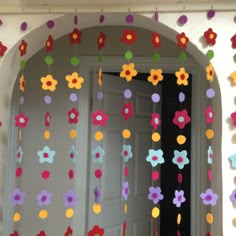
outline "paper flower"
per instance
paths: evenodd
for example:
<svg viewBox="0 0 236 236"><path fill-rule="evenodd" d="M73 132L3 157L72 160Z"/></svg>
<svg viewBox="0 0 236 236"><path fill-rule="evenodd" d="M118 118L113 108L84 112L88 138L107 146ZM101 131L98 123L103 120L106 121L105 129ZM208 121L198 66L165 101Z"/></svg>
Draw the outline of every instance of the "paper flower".
<svg viewBox="0 0 236 236"><path fill-rule="evenodd" d="M206 41L207 44L211 46L215 45L217 36L218 35L214 32L213 32L212 28L209 28L208 30L204 32L204 37Z"/></svg>
<svg viewBox="0 0 236 236"><path fill-rule="evenodd" d="M92 120L93 118L92 122L94 126L95 125L106 126L107 118L108 120L108 115L103 113L103 111L99 109L96 112L92 113Z"/></svg>
<svg viewBox="0 0 236 236"><path fill-rule="evenodd" d="M74 43L80 44L81 42L82 34L81 30L80 32L77 28L74 28L74 29L69 35L70 40L71 44L76 44Z"/></svg>
<svg viewBox="0 0 236 236"><path fill-rule="evenodd" d="M213 151L211 146L209 146L208 149L207 154L208 152L208 164L210 164L211 166L213 157Z"/></svg>
<svg viewBox="0 0 236 236"><path fill-rule="evenodd" d="M45 127L50 127L51 116L49 112L46 112L44 118Z"/></svg>
<svg viewBox="0 0 236 236"><path fill-rule="evenodd" d="M48 192L44 190L42 192L37 195L37 199L39 207L40 206L45 206L50 205L52 197L52 193Z"/></svg>
<svg viewBox="0 0 236 236"><path fill-rule="evenodd" d="M20 84L20 91L23 92L24 92L25 86L25 81L24 76L23 74L20 78L19 82Z"/></svg>
<svg viewBox="0 0 236 236"><path fill-rule="evenodd" d="M207 75L206 73L207 80L212 81L213 81L214 76L215 72L213 67L211 63L207 66L206 67L206 71Z"/></svg>
<svg viewBox="0 0 236 236"><path fill-rule="evenodd" d="M51 35L49 35L47 40L46 41L46 52L50 52L53 48L54 39L53 38Z"/></svg>
<svg viewBox="0 0 236 236"><path fill-rule="evenodd" d="M24 40L22 40L20 45L19 46L20 56L24 56L26 53L27 47L28 45L26 41Z"/></svg>
<svg viewBox="0 0 236 236"><path fill-rule="evenodd" d="M15 117L15 126L18 127L24 128L26 127L29 120L29 118L22 113L21 113L16 116Z"/></svg>
<svg viewBox="0 0 236 236"><path fill-rule="evenodd" d="M120 40L121 42L127 44L127 45L131 45L133 42L137 40L137 35L135 30L123 30L123 32L122 36Z"/></svg>
<svg viewBox="0 0 236 236"><path fill-rule="evenodd" d="M52 75L48 74L50 75L48 75L45 77L41 77L42 89L44 90L48 90L52 92L56 90L57 80L54 79Z"/></svg>
<svg viewBox="0 0 236 236"><path fill-rule="evenodd" d="M153 168L154 167L158 165L158 164L162 164L164 163L163 152L161 149L156 150L152 149L149 149L149 154L146 158L146 161L150 162Z"/></svg>
<svg viewBox="0 0 236 236"><path fill-rule="evenodd" d="M177 191L179 190L175 190L175 196L173 200L173 204L177 205L175 206L177 207L181 207L181 204L186 200L184 196L184 191L182 190Z"/></svg>
<svg viewBox="0 0 236 236"><path fill-rule="evenodd" d="M78 197L76 193L72 190L68 190L70 191L64 193L63 198L64 196L64 203L65 207L75 207L77 203Z"/></svg>
<svg viewBox="0 0 236 236"><path fill-rule="evenodd" d="M236 71L232 72L230 75L231 80L232 79L233 84L236 84Z"/></svg>
<svg viewBox="0 0 236 236"><path fill-rule="evenodd" d="M105 33L101 32L97 40L98 48L98 50L100 50L105 47L106 35Z"/></svg>
<svg viewBox="0 0 236 236"><path fill-rule="evenodd" d="M131 102L127 103L124 103L121 113L126 121L133 116L134 112L133 111L133 103Z"/></svg>
<svg viewBox="0 0 236 236"><path fill-rule="evenodd" d="M236 126L236 112L233 112L231 115L231 117L233 121L233 125Z"/></svg>
<svg viewBox="0 0 236 236"><path fill-rule="evenodd" d="M125 143L122 147L121 156L124 160L126 162L128 162L129 159L133 157L133 155L131 149L131 145L125 145Z"/></svg>
<svg viewBox="0 0 236 236"><path fill-rule="evenodd" d="M68 226L66 231L64 235L65 236L72 236L73 235L73 231L71 227L69 226Z"/></svg>
<svg viewBox="0 0 236 236"><path fill-rule="evenodd" d="M212 124L214 120L214 112L212 106L209 105L205 110L205 120L207 124Z"/></svg>
<svg viewBox="0 0 236 236"><path fill-rule="evenodd" d="M156 86L159 82L163 80L162 69L151 69L150 71L150 75L147 80L148 80L148 82L152 83L152 85Z"/></svg>
<svg viewBox="0 0 236 236"><path fill-rule="evenodd" d="M187 151L185 150L179 151L175 150L174 152L174 156L172 160L173 163L177 165L179 169L183 169L185 165L189 164L189 160L187 156Z"/></svg>
<svg viewBox="0 0 236 236"><path fill-rule="evenodd" d="M94 229L92 229L88 232L88 236L103 236L104 234L104 229L99 227L100 226L96 225L92 228Z"/></svg>
<svg viewBox="0 0 236 236"><path fill-rule="evenodd" d="M11 236L19 236L19 235L18 231L15 230L14 232L9 235Z"/></svg>
<svg viewBox="0 0 236 236"><path fill-rule="evenodd" d="M186 109L183 110L174 112L176 113L175 114L175 115L173 119L173 123L179 127L181 129L183 129L187 123L188 124L191 120L191 119L188 115L188 113Z"/></svg>
<svg viewBox="0 0 236 236"><path fill-rule="evenodd" d="M69 154L68 152L69 157L72 162L76 162L77 151L74 146L75 145L72 145L69 150Z"/></svg>
<svg viewBox="0 0 236 236"><path fill-rule="evenodd" d="M6 51L7 51L7 47L5 45L4 46L0 40L0 57L3 57Z"/></svg>
<svg viewBox="0 0 236 236"><path fill-rule="evenodd" d="M187 43L189 42L189 38L186 36L184 32L181 33L176 36L176 37L178 45L180 48L185 49L187 48Z"/></svg>
<svg viewBox="0 0 236 236"><path fill-rule="evenodd" d="M53 163L54 159L54 157L56 153L54 150L49 150L51 149L47 146L43 146L45 147L41 150L37 152L37 154L39 158L39 162L41 163L45 163L45 162L49 163Z"/></svg>
<svg viewBox="0 0 236 236"><path fill-rule="evenodd" d="M231 162L231 166L232 168L236 168L236 154L232 155L229 157L229 159Z"/></svg>
<svg viewBox="0 0 236 236"><path fill-rule="evenodd" d="M204 205L210 205L215 206L218 199L218 195L217 194L213 192L213 190L209 188L210 189L207 189L205 193L201 193L200 196L202 200Z"/></svg>
<svg viewBox="0 0 236 236"><path fill-rule="evenodd" d="M76 108L72 108L69 112L68 110L68 122L71 124L77 124L78 122L79 113L77 109Z"/></svg>
<svg viewBox="0 0 236 236"><path fill-rule="evenodd" d="M149 192L148 199L153 201L153 204L158 204L159 202L159 201L163 199L163 194L162 196L160 187L156 187L150 186L149 188Z"/></svg>
<svg viewBox="0 0 236 236"><path fill-rule="evenodd" d="M23 151L21 146L19 146L16 153L17 162L20 163L22 162L23 155Z"/></svg>
<svg viewBox="0 0 236 236"><path fill-rule="evenodd" d="M120 77L122 78L124 78L128 81L126 82L130 82L131 81L133 77L137 75L137 72L134 67L135 67L134 63L129 63L131 64L123 64L122 67L122 71L120 73Z"/></svg>
<svg viewBox="0 0 236 236"><path fill-rule="evenodd" d="M11 193L10 198L11 206L22 205L24 204L25 198L25 192L23 192L18 188L16 188L12 194Z"/></svg>
<svg viewBox="0 0 236 236"><path fill-rule="evenodd" d="M94 195L95 201L94 199L95 203L100 203L101 201L101 191L99 187L97 185L94 189Z"/></svg>
<svg viewBox="0 0 236 236"><path fill-rule="evenodd" d="M94 163L97 164L95 163L102 164L103 162L103 158L105 153L104 149L101 148L101 146L97 146L96 148L92 150L92 155Z"/></svg>
<svg viewBox="0 0 236 236"><path fill-rule="evenodd" d="M152 113L151 124L151 125L155 131L161 124L161 121L160 114L158 113Z"/></svg>
<svg viewBox="0 0 236 236"><path fill-rule="evenodd" d="M231 37L232 47L234 49L236 49L236 34L233 34L235 35Z"/></svg>
<svg viewBox="0 0 236 236"><path fill-rule="evenodd" d="M47 236L45 232L46 231L41 231L35 236Z"/></svg>
<svg viewBox="0 0 236 236"><path fill-rule="evenodd" d="M123 200L127 201L128 200L129 190L129 186L128 181L124 181L122 185L122 194Z"/></svg>
<svg viewBox="0 0 236 236"><path fill-rule="evenodd" d="M180 70L175 72L175 76L177 77L177 83L178 85L182 85L186 86L188 85L188 81L189 75L185 70L186 69L182 67L179 69Z"/></svg>
<svg viewBox="0 0 236 236"><path fill-rule="evenodd" d="M68 87L71 89L81 89L82 85L84 82L84 78L80 76L79 76L77 72L73 72L71 75L67 75L65 78L68 82Z"/></svg>
<svg viewBox="0 0 236 236"><path fill-rule="evenodd" d="M157 32L152 32L152 42L155 49L158 49L161 45L160 37L159 34L155 33Z"/></svg>
<svg viewBox="0 0 236 236"><path fill-rule="evenodd" d="M232 201L233 205L236 205L236 189L234 189L230 196L230 200Z"/></svg>

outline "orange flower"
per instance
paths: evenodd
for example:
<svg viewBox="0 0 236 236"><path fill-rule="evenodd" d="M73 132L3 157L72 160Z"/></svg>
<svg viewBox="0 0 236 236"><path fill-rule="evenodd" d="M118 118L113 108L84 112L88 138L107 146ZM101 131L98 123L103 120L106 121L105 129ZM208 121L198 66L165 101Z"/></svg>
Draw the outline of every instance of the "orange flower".
<svg viewBox="0 0 236 236"><path fill-rule="evenodd" d="M207 76L206 74L207 78L207 80L212 81L213 81L214 73L215 75L214 69L211 63L206 67Z"/></svg>
<svg viewBox="0 0 236 236"><path fill-rule="evenodd" d="M77 72L73 72L71 75L67 75L65 79L68 81L68 87L72 89L72 88L79 89L82 87L82 83L84 82L84 78L79 76Z"/></svg>
<svg viewBox="0 0 236 236"><path fill-rule="evenodd" d="M132 80L133 77L137 75L137 71L134 68L134 63L129 63L131 64L123 64L122 67L123 70L120 72L120 76L121 78L125 78L128 82Z"/></svg>
<svg viewBox="0 0 236 236"><path fill-rule="evenodd" d="M188 84L188 82L189 74L185 72L185 68L181 67L180 70L175 72L175 76L177 77L177 83L178 85L182 85L187 86Z"/></svg>
<svg viewBox="0 0 236 236"><path fill-rule="evenodd" d="M53 75L48 74L50 75L45 76L47 77L43 77L41 78L42 88L44 90L50 90L52 92L56 90L56 86L58 82L51 76Z"/></svg>
<svg viewBox="0 0 236 236"><path fill-rule="evenodd" d="M157 69L151 69L150 72L150 76L148 77L148 81L150 82L155 86L161 81L163 80L162 70L160 69L155 70Z"/></svg>

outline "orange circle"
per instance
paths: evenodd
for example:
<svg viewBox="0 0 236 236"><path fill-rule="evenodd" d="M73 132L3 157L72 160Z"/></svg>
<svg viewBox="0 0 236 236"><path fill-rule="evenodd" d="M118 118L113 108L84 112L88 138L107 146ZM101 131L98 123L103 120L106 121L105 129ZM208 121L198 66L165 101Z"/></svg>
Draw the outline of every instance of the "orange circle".
<svg viewBox="0 0 236 236"><path fill-rule="evenodd" d="M70 137L71 139L75 139L77 135L77 134L76 130L72 129L70 132Z"/></svg>
<svg viewBox="0 0 236 236"><path fill-rule="evenodd" d="M97 131L94 136L94 137L96 141L100 141L103 140L104 134L103 136L103 132L99 131Z"/></svg>
<svg viewBox="0 0 236 236"><path fill-rule="evenodd" d="M207 138L208 139L212 139L214 136L214 131L211 129L207 129L205 133L205 134Z"/></svg>
<svg viewBox="0 0 236 236"><path fill-rule="evenodd" d="M130 138L131 134L130 130L126 129L125 128L122 132L122 135L124 139L126 139Z"/></svg>
<svg viewBox="0 0 236 236"><path fill-rule="evenodd" d="M183 135L178 135L176 139L178 144L182 145L183 144L186 142L186 137Z"/></svg>
<svg viewBox="0 0 236 236"><path fill-rule="evenodd" d="M159 141L161 137L159 133L158 132L154 132L152 135L152 141L154 142L158 142Z"/></svg>

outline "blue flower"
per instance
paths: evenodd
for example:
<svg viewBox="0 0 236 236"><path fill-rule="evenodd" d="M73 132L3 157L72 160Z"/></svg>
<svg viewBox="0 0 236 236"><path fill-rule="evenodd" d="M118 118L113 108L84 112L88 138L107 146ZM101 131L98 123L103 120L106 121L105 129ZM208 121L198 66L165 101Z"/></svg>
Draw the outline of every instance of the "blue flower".
<svg viewBox="0 0 236 236"><path fill-rule="evenodd" d="M185 150L179 151L175 150L174 152L174 156L172 160L173 163L177 165L179 169L183 169L186 164L189 164L189 159L187 157L187 151Z"/></svg>
<svg viewBox="0 0 236 236"><path fill-rule="evenodd" d="M19 146L16 153L17 162L20 163L22 162L23 155L23 151L21 146Z"/></svg>
<svg viewBox="0 0 236 236"><path fill-rule="evenodd" d="M232 168L236 168L236 154L232 155L229 157L229 159L231 162L231 166Z"/></svg>
<svg viewBox="0 0 236 236"><path fill-rule="evenodd" d="M210 145L208 148L208 164L211 164L212 165L213 151Z"/></svg>
<svg viewBox="0 0 236 236"><path fill-rule="evenodd" d="M53 163L54 159L54 157L56 153L54 150L49 150L51 149L47 146L45 146L42 150L37 152L37 154L39 157L39 162L42 163L46 162L49 163Z"/></svg>
<svg viewBox="0 0 236 236"><path fill-rule="evenodd" d="M103 162L103 158L105 153L103 149L99 146L96 147L96 148L92 150L92 154L94 163L97 164L95 163L102 164Z"/></svg>
<svg viewBox="0 0 236 236"><path fill-rule="evenodd" d="M70 160L75 163L76 161L77 151L74 146L75 145L72 145L69 150L69 151L68 155Z"/></svg>
<svg viewBox="0 0 236 236"><path fill-rule="evenodd" d="M152 166L153 167L158 166L156 165L160 164L164 163L163 152L161 149L156 150L150 149L149 150L149 154L146 158L146 161L150 162Z"/></svg>
<svg viewBox="0 0 236 236"><path fill-rule="evenodd" d="M131 157L132 159L133 155L131 149L131 145L123 145L121 153L121 155L125 162L127 162Z"/></svg>

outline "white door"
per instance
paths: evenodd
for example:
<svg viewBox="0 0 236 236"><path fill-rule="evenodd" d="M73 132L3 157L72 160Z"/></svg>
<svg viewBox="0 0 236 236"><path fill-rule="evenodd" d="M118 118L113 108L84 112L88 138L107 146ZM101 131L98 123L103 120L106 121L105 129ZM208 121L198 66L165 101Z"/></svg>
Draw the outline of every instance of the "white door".
<svg viewBox="0 0 236 236"><path fill-rule="evenodd" d="M123 221L126 220L127 225L126 230L126 235L133 236L147 236L152 235L152 220L151 215L152 201L148 200L148 190L152 183L151 176L152 169L150 163L146 162L146 158L149 149L153 147L151 138L152 128L150 124L151 117L154 107L150 97L154 91L159 92L151 84L145 81L134 80L128 83L123 79L118 76L103 74L103 101L97 100L97 93L99 89L97 82L97 74L94 73L92 112L102 109L104 113L108 115L108 120L105 127L99 127L92 125L91 132L91 151L99 145L105 152L103 164L95 164L92 159L90 163L89 202L88 225L88 231L95 225L98 225L104 229L107 236L122 236ZM127 128L131 131L131 136L125 143L132 146L133 157L129 161L125 163L129 170L128 177L124 177L124 162L120 154L124 143L122 136L122 130ZM132 97L128 101L133 103L134 116L126 122L121 114L124 102L124 98L123 91L128 88L132 91ZM95 201L93 192L97 185L101 190L101 202L102 210L100 214L94 214L92 207ZM129 184L129 195L127 203L128 208L126 216L124 213L124 202L122 198L122 183L125 179ZM104 134L104 139L100 142L96 141L93 135L97 130L102 130ZM101 179L94 178L94 170L100 167L103 173ZM157 105L155 105L155 110L157 109Z"/></svg>

